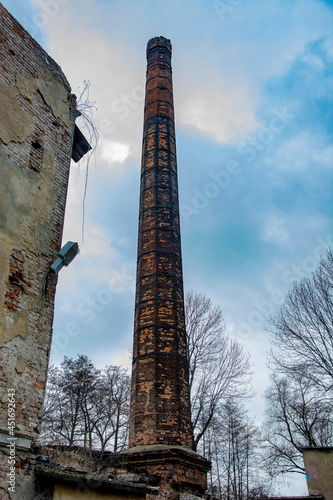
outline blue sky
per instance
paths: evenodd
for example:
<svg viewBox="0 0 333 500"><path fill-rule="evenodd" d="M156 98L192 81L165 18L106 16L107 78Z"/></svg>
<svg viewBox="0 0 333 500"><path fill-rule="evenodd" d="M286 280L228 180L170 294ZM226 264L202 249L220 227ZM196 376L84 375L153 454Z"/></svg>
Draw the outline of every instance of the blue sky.
<svg viewBox="0 0 333 500"><path fill-rule="evenodd" d="M264 407L262 396L267 379L266 352L269 347L269 335L265 329L268 316L276 310L292 281L312 271L318 258L332 241L332 206L331 197L333 146L332 142L333 2L316 0L260 0L139 0L9 0L3 0L4 4L35 37L61 66L78 96L85 80L91 81L90 98L96 102L95 122L100 132L100 141L90 168L86 204L85 243L81 238L82 206L85 165L72 165L67 207L64 240L79 241L81 252L71 266L61 271L57 291L52 360L59 364L65 355L87 354L98 367L119 363L129 367L132 343L140 162L142 132L146 45L149 38L160 35L170 38L173 46L174 88L185 291L192 289L205 293L223 308L229 334L241 340L255 362L253 384L258 393L252 413L261 422ZM292 490L293 494L306 492L305 484L301 484Z"/></svg>

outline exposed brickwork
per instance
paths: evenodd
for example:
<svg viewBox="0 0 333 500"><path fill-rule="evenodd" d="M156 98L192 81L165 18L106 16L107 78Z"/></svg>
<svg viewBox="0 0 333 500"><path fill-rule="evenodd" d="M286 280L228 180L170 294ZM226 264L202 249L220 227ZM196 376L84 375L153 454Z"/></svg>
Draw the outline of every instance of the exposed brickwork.
<svg viewBox="0 0 333 500"><path fill-rule="evenodd" d="M186 350L181 250L176 156L173 103L171 59L171 45L169 40L160 37L150 40L147 49L147 74L142 158L137 273L132 383L130 431L130 446L162 444L184 446L191 449L192 443Z"/></svg>
<svg viewBox="0 0 333 500"><path fill-rule="evenodd" d="M181 495L188 495L190 500L194 497L202 497L207 487L207 472L210 466L209 462L198 454L180 447L152 446L148 449L142 451L133 449L123 453L125 460L124 465L127 470L137 473L142 479L146 476L146 481L159 487L159 494L158 499L178 500Z"/></svg>
<svg viewBox="0 0 333 500"><path fill-rule="evenodd" d="M44 147L43 142L43 138L45 131L40 127L36 125L36 129L32 139L30 153L29 164L29 168L36 171L36 172L40 172L40 170L42 163Z"/></svg>
<svg viewBox="0 0 333 500"><path fill-rule="evenodd" d="M8 401L8 389L15 389L15 424L14 435L22 440L16 451L17 478L33 475L33 455L29 455L27 444L37 438L40 426L52 332L56 278L50 271L50 266L55 259L61 246L61 242L75 118L76 100L65 77L60 68L0 3L0 107L1 111L0 122L0 295L0 369L1 376L0 399L0 438L0 454L4 460L0 469L0 496L6 498L6 476L8 470L6 441ZM22 492L17 498L27 498Z"/></svg>
<svg viewBox="0 0 333 500"><path fill-rule="evenodd" d="M8 309L13 311L17 311L19 307L20 296L28 291L31 286L31 284L25 281L23 276L24 268L25 257L23 252L13 252L11 257L10 266L10 272L8 280L8 285L6 294L5 299L5 305Z"/></svg>
<svg viewBox="0 0 333 500"><path fill-rule="evenodd" d="M16 457L15 472L16 492L14 493L7 492L5 488L2 488L0 483L0 499L4 500L16 499L33 500L28 493L26 496L25 492L33 490L34 486L34 480L36 461L37 456L34 452L34 449L29 452L18 450ZM0 449L0 476L5 477L8 472L8 464L9 454L8 449L6 450ZM21 496L22 492L24 496Z"/></svg>
<svg viewBox="0 0 333 500"><path fill-rule="evenodd" d="M123 467L142 478L146 477L149 483L159 487L159 499L179 500L180 495L191 500L204 494L207 486L207 472L211 466L207 460L192 451L192 436L184 312L183 284L176 153L174 121L170 40L159 37L149 41L147 48L147 71L142 158L135 316L129 448L123 455L124 459Z"/></svg>

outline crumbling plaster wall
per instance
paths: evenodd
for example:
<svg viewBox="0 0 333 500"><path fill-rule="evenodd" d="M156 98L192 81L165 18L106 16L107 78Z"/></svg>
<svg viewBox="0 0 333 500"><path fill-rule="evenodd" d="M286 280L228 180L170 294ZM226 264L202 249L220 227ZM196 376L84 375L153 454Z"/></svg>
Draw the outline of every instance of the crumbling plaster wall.
<svg viewBox="0 0 333 500"><path fill-rule="evenodd" d="M60 248L62 233L76 110L76 102L69 85L60 68L10 14L0 5L0 304L0 497L8 468L6 457L6 447L8 403L8 389L15 389L15 436L19 438L21 449L28 449L31 441L37 437L39 431L51 340L56 279L49 270ZM26 473L29 467L22 468L18 467L17 473Z"/></svg>
<svg viewBox="0 0 333 500"><path fill-rule="evenodd" d="M309 495L323 495L326 500L333 500L333 447L309 448L311 447L302 449L304 463L306 472Z"/></svg>
<svg viewBox="0 0 333 500"><path fill-rule="evenodd" d="M93 491L86 486L86 490L82 487L75 487L57 483L55 486L53 500L145 500L145 494L139 495L131 494L127 493L123 494L118 493L102 492Z"/></svg>

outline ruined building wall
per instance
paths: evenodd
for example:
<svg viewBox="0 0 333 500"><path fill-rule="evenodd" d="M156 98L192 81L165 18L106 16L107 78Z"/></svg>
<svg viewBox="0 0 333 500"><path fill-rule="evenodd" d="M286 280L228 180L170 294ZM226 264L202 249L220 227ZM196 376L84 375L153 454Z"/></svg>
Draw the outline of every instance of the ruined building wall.
<svg viewBox="0 0 333 500"><path fill-rule="evenodd" d="M40 426L52 331L56 277L48 271L60 248L62 233L74 127L76 104L69 85L60 68L0 3L0 304L0 498L7 486L8 458L8 432L13 432L16 439L16 475L25 474L23 463L31 442L37 438ZM15 400L15 429L8 429L8 408L13 409L10 403Z"/></svg>

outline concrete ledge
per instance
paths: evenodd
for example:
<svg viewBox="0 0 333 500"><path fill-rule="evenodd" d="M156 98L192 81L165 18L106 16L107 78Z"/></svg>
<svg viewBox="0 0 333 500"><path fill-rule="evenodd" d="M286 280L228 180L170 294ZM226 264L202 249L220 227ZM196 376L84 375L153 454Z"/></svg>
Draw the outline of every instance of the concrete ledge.
<svg viewBox="0 0 333 500"><path fill-rule="evenodd" d="M135 484L130 482L110 479L104 476L89 474L83 471L69 468L65 469L55 465L49 464L44 464L38 463L35 472L37 480L41 479L42 480L55 483L61 482L76 487L79 485L83 486L84 485L92 489L93 491L125 493L130 493L138 495L143 495L150 494L157 495L158 491L154 488L141 484Z"/></svg>
<svg viewBox="0 0 333 500"><path fill-rule="evenodd" d="M138 446L126 449L120 452L120 454L129 454L149 452L165 452L169 451L184 452L190 454L194 456L204 458L196 452L188 448L183 447L181 446L171 445L155 444L157 445L152 445Z"/></svg>
<svg viewBox="0 0 333 500"><path fill-rule="evenodd" d="M3 446L9 447L7 446L13 443L14 443L16 449L24 450L26 451L30 450L31 445L32 441L32 437L30 439L25 436L18 434L20 433L15 433L15 435L11 436L8 432L4 432L0 430L0 446L5 447Z"/></svg>

